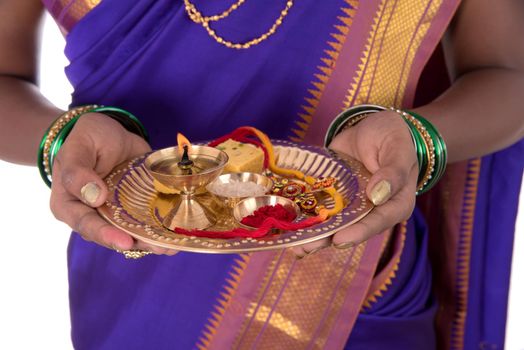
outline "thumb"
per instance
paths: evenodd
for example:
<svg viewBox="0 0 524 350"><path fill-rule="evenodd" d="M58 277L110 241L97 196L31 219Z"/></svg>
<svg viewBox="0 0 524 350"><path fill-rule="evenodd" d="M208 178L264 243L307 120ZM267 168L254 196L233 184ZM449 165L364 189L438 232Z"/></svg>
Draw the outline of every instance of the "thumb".
<svg viewBox="0 0 524 350"><path fill-rule="evenodd" d="M367 186L366 191L368 197L375 206L384 204L386 202L409 184L416 186L416 178L418 174L418 164L415 151L410 138L408 137L398 139L391 139L390 142L386 142L380 150L377 158L378 164L378 169L373 174ZM415 192L415 187L412 192Z"/></svg>
<svg viewBox="0 0 524 350"><path fill-rule="evenodd" d="M83 147L76 145L73 147L63 147L58 154L53 167L53 182L57 181L57 185L61 185L65 191L72 195L91 207L99 207L104 203L108 194L107 187L103 180L94 170L94 164L96 160L96 155L92 156L90 151Z"/></svg>
<svg viewBox="0 0 524 350"><path fill-rule="evenodd" d="M369 199L376 207L383 204L396 194L404 187L406 186L409 180L411 169L407 171L399 166L385 166L376 171L371 178L366 188L366 192Z"/></svg>

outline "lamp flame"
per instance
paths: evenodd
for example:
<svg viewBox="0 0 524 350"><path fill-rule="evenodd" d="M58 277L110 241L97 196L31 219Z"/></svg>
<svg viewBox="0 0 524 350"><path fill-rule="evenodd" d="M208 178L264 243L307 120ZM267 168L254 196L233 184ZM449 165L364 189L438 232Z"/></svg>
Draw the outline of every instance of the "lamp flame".
<svg viewBox="0 0 524 350"><path fill-rule="evenodd" d="M183 134L179 133L177 133L177 137L178 151L179 156L182 157L184 152L184 147L187 146L188 152L189 154L192 150L192 147L190 142Z"/></svg>

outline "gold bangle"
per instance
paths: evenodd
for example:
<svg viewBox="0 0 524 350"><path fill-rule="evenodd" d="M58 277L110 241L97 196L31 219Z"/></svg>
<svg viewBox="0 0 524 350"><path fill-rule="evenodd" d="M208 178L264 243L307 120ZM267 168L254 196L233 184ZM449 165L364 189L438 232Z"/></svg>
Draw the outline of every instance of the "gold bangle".
<svg viewBox="0 0 524 350"><path fill-rule="evenodd" d="M349 118L344 124L342 128L342 131L346 130L354 126L367 117L372 113L369 112L364 112L360 114L357 114Z"/></svg>
<svg viewBox="0 0 524 350"><path fill-rule="evenodd" d="M52 165L49 158L50 148L53 142L56 137L60 132L65 125L74 118L91 110L98 107L98 105L88 105L74 108L64 113L52 123L46 134L44 135L43 154L42 160L43 162L45 173L49 176L51 176L51 169Z"/></svg>

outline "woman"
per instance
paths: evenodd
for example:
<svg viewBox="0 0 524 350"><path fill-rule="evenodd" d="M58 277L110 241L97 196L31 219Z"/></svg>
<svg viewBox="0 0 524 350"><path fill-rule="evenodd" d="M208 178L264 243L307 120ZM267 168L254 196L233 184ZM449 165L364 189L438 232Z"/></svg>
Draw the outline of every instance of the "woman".
<svg viewBox="0 0 524 350"><path fill-rule="evenodd" d="M320 2L311 0L281 2L239 1L234 5L224 2L149 0L135 2L78 0L74 1L43 1L67 37L66 53L72 64L65 70L74 87L72 107L95 103L117 106L138 115L151 137L151 146L104 113L86 113L79 118L52 165L51 207L56 217L74 228L69 251L70 291L74 346L81 349L229 347L290 348L428 348L439 347L466 348L502 346L513 226L522 166L524 124L520 112L520 92L524 86L524 46L510 39L523 30L520 3L504 0L494 8L489 1L365 1ZM336 135L330 146L361 160L373 174L366 192L377 208L360 222L326 240L292 250L296 256L308 258L297 261L291 251L246 255L216 256L179 253L174 256L148 256L131 262L113 250L142 250L169 255L176 253L139 243L101 219L93 208L103 205L108 192L102 178L123 160L174 143L173 134L179 130L195 141L215 138L243 124L253 125L275 138L320 144L330 122L343 108L363 103L402 107L413 107L416 84L423 67L447 29L442 45L453 83L436 101L424 101L413 111L430 119L447 143L450 166L446 176L413 213L418 173L417 155L406 122L394 110L376 113ZM19 163L35 164L39 140L54 120L63 113L42 99L34 85L37 23L43 7L35 0L22 2L11 0L0 4L3 27L0 39L0 115L2 119L1 158ZM434 268L432 279L428 257L428 239ZM491 205L502 202L510 204L510 210ZM410 217L394 230L379 234ZM428 236L425 218L433 232Z"/></svg>

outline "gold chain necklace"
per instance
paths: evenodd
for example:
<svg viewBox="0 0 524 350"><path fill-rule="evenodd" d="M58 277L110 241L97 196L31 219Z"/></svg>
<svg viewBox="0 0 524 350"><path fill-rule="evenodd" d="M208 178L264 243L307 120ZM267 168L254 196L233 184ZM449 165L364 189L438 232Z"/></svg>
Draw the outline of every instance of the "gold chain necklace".
<svg viewBox="0 0 524 350"><path fill-rule="evenodd" d="M216 32L210 27L209 23L220 20L228 16L245 2L245 0L239 0L219 15L207 16L203 16L189 0L184 0L185 10L192 21L203 26L211 37L217 42L229 48L240 49L247 49L254 45L256 45L265 40L276 32L277 28L282 24L284 18L287 16L290 9L293 5L293 0L288 0L284 9L282 10L280 15L267 32L264 33L258 37L243 43L233 43L216 34Z"/></svg>
<svg viewBox="0 0 524 350"><path fill-rule="evenodd" d="M203 16L189 0L184 0L185 6L186 11L191 19L196 23L208 22L217 21L224 18L228 16L245 2L245 0L240 0L233 4L229 8L219 15L209 16Z"/></svg>

